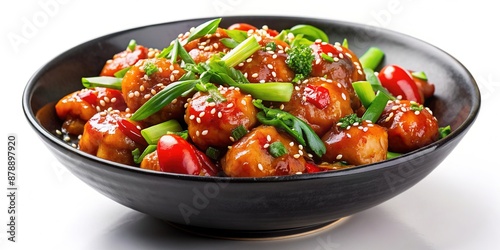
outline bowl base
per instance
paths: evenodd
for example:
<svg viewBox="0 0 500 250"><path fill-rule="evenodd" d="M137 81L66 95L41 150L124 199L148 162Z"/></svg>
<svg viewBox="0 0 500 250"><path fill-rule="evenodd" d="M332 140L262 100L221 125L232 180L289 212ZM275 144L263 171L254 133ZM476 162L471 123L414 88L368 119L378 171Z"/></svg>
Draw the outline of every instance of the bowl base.
<svg viewBox="0 0 500 250"><path fill-rule="evenodd" d="M224 239L228 240L251 241L277 240L293 238L319 233L338 226L345 218L335 220L315 225L296 228L273 230L231 230L207 228L191 226L168 222L171 226L178 229L195 235L211 238Z"/></svg>

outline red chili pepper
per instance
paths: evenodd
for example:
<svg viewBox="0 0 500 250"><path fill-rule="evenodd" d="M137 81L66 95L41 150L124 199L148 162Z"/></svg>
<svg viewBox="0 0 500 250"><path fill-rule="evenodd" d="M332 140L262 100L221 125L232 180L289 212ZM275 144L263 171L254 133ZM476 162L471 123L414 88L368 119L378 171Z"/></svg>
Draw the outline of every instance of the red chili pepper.
<svg viewBox="0 0 500 250"><path fill-rule="evenodd" d="M316 59L321 58L321 54L324 53L332 57L336 57L342 52L337 49L331 44L322 42L316 42L310 45L310 46L313 50L316 56Z"/></svg>
<svg viewBox="0 0 500 250"><path fill-rule="evenodd" d="M330 104L330 97L328 89L322 86L312 85L308 84L304 89L304 93L303 93L306 98L307 102L311 103L320 109L324 109L326 107Z"/></svg>
<svg viewBox="0 0 500 250"><path fill-rule="evenodd" d="M228 27L228 30L239 30L243 31L256 30L258 29L254 26L247 23L235 23ZM268 29L267 32L270 36L274 37L278 35L279 33L275 30L272 29Z"/></svg>
<svg viewBox="0 0 500 250"><path fill-rule="evenodd" d="M140 130L133 123L128 120L124 119L118 119L117 122L119 129L128 137L132 140L142 145L143 145L147 146L148 144L146 141L143 137Z"/></svg>
<svg viewBox="0 0 500 250"><path fill-rule="evenodd" d="M307 173L314 173L324 171L316 165L316 164L308 162L306 162L305 168L306 166Z"/></svg>
<svg viewBox="0 0 500 250"><path fill-rule="evenodd" d="M81 91L78 93L78 97L82 100L86 102L91 105L96 105L97 103L97 99L98 99L97 95L94 90L88 89L87 90Z"/></svg>
<svg viewBox="0 0 500 250"><path fill-rule="evenodd" d="M395 96L402 96L402 99L414 101L423 105L424 101L423 96L414 80L409 71L397 65L388 65L381 69L378 76L381 84L392 94Z"/></svg>
<svg viewBox="0 0 500 250"><path fill-rule="evenodd" d="M205 171L207 175L212 176L216 175L217 172L215 166L208 158L208 157L180 136L173 134L168 134L161 137L157 145L157 151L159 163L161 171L184 174L197 175Z"/></svg>

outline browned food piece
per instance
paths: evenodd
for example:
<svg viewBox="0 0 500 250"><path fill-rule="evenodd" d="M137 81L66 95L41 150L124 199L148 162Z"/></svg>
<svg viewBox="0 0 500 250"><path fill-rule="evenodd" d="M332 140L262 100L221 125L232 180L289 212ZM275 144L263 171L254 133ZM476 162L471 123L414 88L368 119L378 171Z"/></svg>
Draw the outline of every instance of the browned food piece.
<svg viewBox="0 0 500 250"><path fill-rule="evenodd" d="M188 103L184 119L188 126L188 133L193 143L202 150L206 150L210 146L216 148L225 148L233 143L232 131L241 125L247 130L253 128L257 122L256 114L257 110L252 104L252 99L250 95L245 95L235 88L219 87L219 91L227 100L223 102L219 102L213 101L211 96L207 93L201 92L197 92Z"/></svg>
<svg viewBox="0 0 500 250"><path fill-rule="evenodd" d="M133 157L131 152L135 149L138 148L142 150L144 146L134 141L123 132L118 123L122 119L126 119L130 114L123 112L116 111L104 112L104 111L94 115L85 125L83 133L79 142L79 149L85 152L96 156L100 158L129 165L134 165Z"/></svg>
<svg viewBox="0 0 500 250"><path fill-rule="evenodd" d="M196 63L204 62L211 58L213 55L221 53L226 53L231 50L231 49L222 44L221 41L222 38L228 38L228 36L223 28L218 28L214 34L209 34L202 37L194 40L184 45L184 47ZM187 38L190 33L186 33L180 37L182 41Z"/></svg>
<svg viewBox="0 0 500 250"><path fill-rule="evenodd" d="M146 155L143 159L140 165L140 167L144 169L148 169L158 171L162 171L159 163L157 151L156 150Z"/></svg>
<svg viewBox="0 0 500 250"><path fill-rule="evenodd" d="M100 74L102 76L109 76L113 77L115 73L121 70L131 66L138 62L139 60L148 58L149 49L141 45L136 45L133 51L129 48L125 49L125 50L114 55L113 58L108 60L103 67Z"/></svg>
<svg viewBox="0 0 500 250"><path fill-rule="evenodd" d="M338 161L344 161L352 165L358 165L369 164L385 160L388 150L388 136L385 128L367 121L363 121L362 123L356 123L344 129L336 125L327 133L322 138L323 141L326 147L326 153L322 156L321 160L330 163Z"/></svg>
<svg viewBox="0 0 500 250"><path fill-rule="evenodd" d="M342 46L338 42L334 45L326 43L317 43L311 45L311 46L315 52L315 60L312 69L311 76L324 77L328 78L340 83L349 91L352 109L356 112L358 109L362 108L361 102L355 93L352 83L356 81L366 80L362 67L356 54L347 48ZM329 62L321 57L321 53L324 53L333 58L333 62Z"/></svg>
<svg viewBox="0 0 500 250"><path fill-rule="evenodd" d="M298 144L285 135L279 133L273 126L260 126L255 128L249 133L236 142L227 152L221 161L222 168L225 174L232 177L258 177L284 175L300 174L306 171L306 162L303 156L305 153ZM275 158L269 152L269 148L271 144L278 141L283 144L287 152L283 155Z"/></svg>
<svg viewBox="0 0 500 250"><path fill-rule="evenodd" d="M433 115L431 110L417 103L406 100L397 100L395 101L389 101L384 111L380 117L377 123L382 126L387 128L389 141L389 152L405 153L425 146L439 139L439 127L437 119Z"/></svg>
<svg viewBox="0 0 500 250"><path fill-rule="evenodd" d="M337 123L339 119L349 114L353 113L350 103L350 98L349 93L344 86L330 79L319 77L313 77L305 80L300 84L295 87L290 101L283 104L280 108L307 122L320 137L328 131L333 125Z"/></svg>
<svg viewBox="0 0 500 250"><path fill-rule="evenodd" d="M276 47L274 50L269 49L258 50L247 59L235 67L237 69L241 71L251 83L276 82L290 82L294 79L295 74L288 66L285 62L287 55L285 52L289 45L282 41L269 38L265 38L259 42L264 49L267 43L275 43Z"/></svg>
<svg viewBox="0 0 500 250"><path fill-rule="evenodd" d="M108 110L117 110L124 111L127 107L120 91L106 88L97 87L95 88L79 90L65 96L58 101L55 106L56 112L59 118L64 121L62 128L66 133L78 135L82 133L84 125L92 116L101 111Z"/></svg>
<svg viewBox="0 0 500 250"><path fill-rule="evenodd" d="M177 81L186 72L177 64L172 64L169 59L161 58L147 59L141 60L127 71L122 81L122 92L126 102L131 112L134 112L153 96L163 89L171 83ZM179 97L164 107L159 111L144 120L147 124L152 125L172 119L182 119L184 112L184 105L187 99L186 97Z"/></svg>

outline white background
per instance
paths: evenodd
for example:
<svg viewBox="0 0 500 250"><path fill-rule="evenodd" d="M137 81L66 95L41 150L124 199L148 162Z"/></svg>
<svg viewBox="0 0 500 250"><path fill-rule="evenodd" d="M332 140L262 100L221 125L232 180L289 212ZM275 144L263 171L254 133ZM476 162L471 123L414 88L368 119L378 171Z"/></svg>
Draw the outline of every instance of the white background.
<svg viewBox="0 0 500 250"><path fill-rule="evenodd" d="M1 26L0 51L2 96L1 101L2 145L6 145L7 134L14 133L18 138L18 222L17 243L7 242L6 159L0 169L0 187L6 191L0 197L0 249L281 249L500 249L500 165L498 161L498 100L500 96L499 45L498 32L499 14L494 1L416 1L394 0L360 1L292 1L234 0L148 1L41 0L37 1L4 1L0 11ZM480 116L461 143L441 165L421 182L404 193L378 206L352 216L338 227L305 237L278 241L244 242L199 238L178 231L156 220L120 205L101 195L73 176L51 155L28 124L21 109L21 97L25 84L36 70L57 55L85 41L116 31L145 25L191 18L220 16L225 15L276 15L299 16L335 19L373 25L411 35L435 45L454 56L468 68L478 82L483 98ZM19 43L11 42L14 36L22 38ZM30 31L26 33L26 25L34 25Z"/></svg>

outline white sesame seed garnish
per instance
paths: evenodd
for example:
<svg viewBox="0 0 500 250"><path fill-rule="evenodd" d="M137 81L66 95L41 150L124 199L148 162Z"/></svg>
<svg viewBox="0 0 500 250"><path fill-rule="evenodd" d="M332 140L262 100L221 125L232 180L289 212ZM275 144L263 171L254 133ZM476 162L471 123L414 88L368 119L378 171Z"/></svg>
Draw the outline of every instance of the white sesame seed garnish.
<svg viewBox="0 0 500 250"><path fill-rule="evenodd" d="M208 130L203 130L201 134L203 135L207 135L208 134Z"/></svg>
<svg viewBox="0 0 500 250"><path fill-rule="evenodd" d="M299 154L295 154L292 156L296 159L300 158L301 155Z"/></svg>
<svg viewBox="0 0 500 250"><path fill-rule="evenodd" d="M345 94L346 93L342 93L341 95L343 100L347 100L347 98Z"/></svg>
<svg viewBox="0 0 500 250"><path fill-rule="evenodd" d="M218 114L218 118L222 118L222 114L219 110Z"/></svg>
<svg viewBox="0 0 500 250"><path fill-rule="evenodd" d="M195 115L190 115L189 118L191 120L195 119Z"/></svg>
<svg viewBox="0 0 500 250"><path fill-rule="evenodd" d="M264 170L263 166L260 162L258 165L258 169L262 171Z"/></svg>
<svg viewBox="0 0 500 250"><path fill-rule="evenodd" d="M337 161L338 160L342 159L343 155L342 154L338 154L336 157Z"/></svg>
<svg viewBox="0 0 500 250"><path fill-rule="evenodd" d="M292 147L294 146L294 142L292 141L288 144Z"/></svg>

